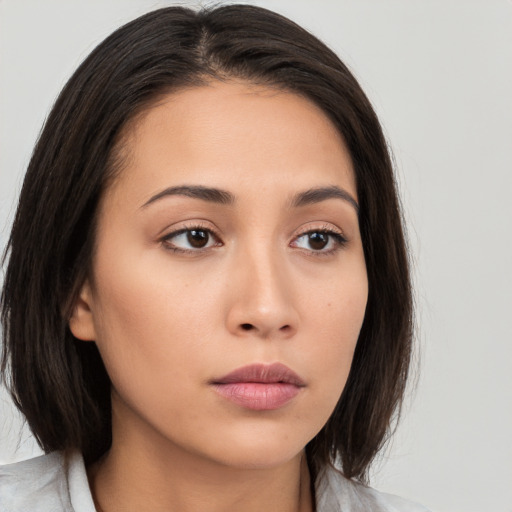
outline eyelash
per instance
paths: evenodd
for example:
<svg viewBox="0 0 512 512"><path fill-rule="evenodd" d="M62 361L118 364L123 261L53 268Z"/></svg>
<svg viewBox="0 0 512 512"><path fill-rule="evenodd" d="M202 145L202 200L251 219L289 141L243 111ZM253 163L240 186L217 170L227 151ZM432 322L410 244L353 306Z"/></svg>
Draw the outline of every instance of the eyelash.
<svg viewBox="0 0 512 512"><path fill-rule="evenodd" d="M164 236L161 240L161 242L165 249L176 253L187 254L198 254L206 252L213 248L223 245L220 238L214 230L209 227L203 226L199 224L185 226ZM338 231L329 226L325 226L319 229L311 229L300 232L293 240L293 242L307 235L318 234L326 235L336 243L334 247L326 251L323 250L301 249L305 252L316 257L324 257L335 253L344 247L348 241L343 235L341 231ZM199 231L207 233L209 237L213 237L216 241L214 246L205 248L189 249L185 249L173 246L170 242L173 238L192 231Z"/></svg>

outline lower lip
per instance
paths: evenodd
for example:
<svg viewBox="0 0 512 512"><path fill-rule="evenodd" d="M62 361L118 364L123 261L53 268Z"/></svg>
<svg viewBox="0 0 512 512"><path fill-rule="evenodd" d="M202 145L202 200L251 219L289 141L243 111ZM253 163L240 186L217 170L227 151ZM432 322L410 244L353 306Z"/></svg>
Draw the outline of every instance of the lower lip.
<svg viewBox="0 0 512 512"><path fill-rule="evenodd" d="M288 383L264 383L242 382L235 383L215 384L213 386L217 393L235 404L247 409L256 410L273 410L281 408L289 402L299 393L301 388L296 385Z"/></svg>

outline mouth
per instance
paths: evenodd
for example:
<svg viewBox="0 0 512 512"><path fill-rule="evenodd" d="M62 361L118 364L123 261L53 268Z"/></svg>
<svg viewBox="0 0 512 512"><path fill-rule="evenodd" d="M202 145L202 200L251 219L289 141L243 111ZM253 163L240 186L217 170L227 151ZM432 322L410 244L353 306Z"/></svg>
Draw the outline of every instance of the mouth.
<svg viewBox="0 0 512 512"><path fill-rule="evenodd" d="M241 367L218 379L214 379L210 383L215 391L224 398L241 407L253 410L273 410L281 408L297 396L306 385L300 377L288 367L280 363L275 363L270 365L262 364L255 364Z"/></svg>

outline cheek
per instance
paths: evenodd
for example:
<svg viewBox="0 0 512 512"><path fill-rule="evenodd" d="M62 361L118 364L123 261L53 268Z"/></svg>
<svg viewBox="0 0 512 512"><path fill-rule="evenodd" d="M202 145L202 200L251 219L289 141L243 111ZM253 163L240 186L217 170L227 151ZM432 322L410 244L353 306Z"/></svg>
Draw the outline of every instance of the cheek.
<svg viewBox="0 0 512 512"><path fill-rule="evenodd" d="M306 283L303 292L305 299L303 309L306 314L305 318L307 322L314 323L320 339L324 338L328 339L326 349L341 350L355 346L364 318L368 295L368 281L363 258L350 258L340 270L331 272L328 279L324 278L321 287L313 281ZM338 342L334 342L337 338Z"/></svg>
<svg viewBox="0 0 512 512"><path fill-rule="evenodd" d="M368 294L368 287L365 267L359 265L351 270L350 275L340 276L340 280L335 280L317 296L310 296L308 303L308 316L314 324L311 329L315 334L314 338L315 342L309 345L310 359L316 361L318 384L325 387L325 393L329 395L329 400L337 401L345 385L351 366L360 331L364 318Z"/></svg>
<svg viewBox="0 0 512 512"><path fill-rule="evenodd" d="M196 284L183 279L178 275L166 274L165 267L155 265L151 259L122 257L115 260L99 255L95 278L101 285L101 291L95 299L97 310L95 321L98 347L114 385L128 377L142 384L145 379L169 381L171 372L177 382L182 374L193 372L199 363L195 354L200 354L211 335L207 328L213 321L210 294L198 301Z"/></svg>

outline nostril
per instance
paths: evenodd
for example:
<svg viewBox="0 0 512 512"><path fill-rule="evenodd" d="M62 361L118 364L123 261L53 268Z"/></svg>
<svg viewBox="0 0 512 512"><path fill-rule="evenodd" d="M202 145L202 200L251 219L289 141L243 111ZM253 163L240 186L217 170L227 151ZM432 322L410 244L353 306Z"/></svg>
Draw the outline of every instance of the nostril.
<svg viewBox="0 0 512 512"><path fill-rule="evenodd" d="M241 325L241 326L243 330L248 331L254 328L253 327L252 325L248 323L245 323Z"/></svg>
<svg viewBox="0 0 512 512"><path fill-rule="evenodd" d="M290 325L285 325L280 328L280 331L287 332L292 329L291 328Z"/></svg>

